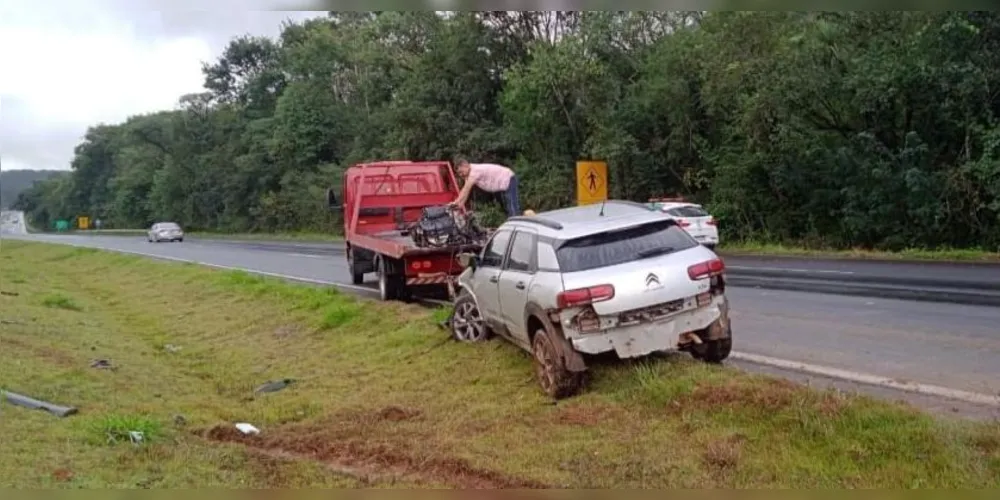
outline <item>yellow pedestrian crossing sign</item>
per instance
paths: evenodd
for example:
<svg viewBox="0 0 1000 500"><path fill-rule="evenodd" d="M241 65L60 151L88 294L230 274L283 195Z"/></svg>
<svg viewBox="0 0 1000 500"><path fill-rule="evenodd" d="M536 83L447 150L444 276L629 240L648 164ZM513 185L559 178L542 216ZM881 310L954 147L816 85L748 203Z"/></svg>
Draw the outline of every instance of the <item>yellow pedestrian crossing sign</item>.
<svg viewBox="0 0 1000 500"><path fill-rule="evenodd" d="M583 205L595 203L607 200L608 186L607 163L602 161L578 161L576 165L577 183L577 199L578 205Z"/></svg>

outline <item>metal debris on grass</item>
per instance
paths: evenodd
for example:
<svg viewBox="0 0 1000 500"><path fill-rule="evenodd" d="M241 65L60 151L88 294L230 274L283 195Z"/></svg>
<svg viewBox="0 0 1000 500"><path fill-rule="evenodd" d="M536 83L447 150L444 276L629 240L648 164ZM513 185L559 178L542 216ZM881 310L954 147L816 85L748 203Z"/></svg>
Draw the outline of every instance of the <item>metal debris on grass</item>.
<svg viewBox="0 0 1000 500"><path fill-rule="evenodd" d="M279 381L269 381L256 388L254 392L257 394L275 392L282 390L295 382L294 379L287 378Z"/></svg>

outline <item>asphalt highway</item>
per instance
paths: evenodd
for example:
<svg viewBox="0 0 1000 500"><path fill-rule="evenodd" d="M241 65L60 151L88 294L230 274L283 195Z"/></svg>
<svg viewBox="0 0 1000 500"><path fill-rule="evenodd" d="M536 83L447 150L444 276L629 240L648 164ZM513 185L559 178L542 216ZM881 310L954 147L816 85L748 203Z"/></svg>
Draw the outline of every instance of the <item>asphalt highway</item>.
<svg viewBox="0 0 1000 500"><path fill-rule="evenodd" d="M835 370L994 396L1000 395L1000 308L746 288L730 287L735 350L752 355L825 367ZM23 239L86 246L243 269L301 279L344 284L351 288L342 247L339 243L277 243L253 241L187 240L182 243L147 243L142 236L4 235L5 239ZM976 281L1000 280L1000 266L956 265L726 257L727 266L764 266L780 269L803 269L891 276L902 274ZM369 275L367 286L374 288L374 276Z"/></svg>

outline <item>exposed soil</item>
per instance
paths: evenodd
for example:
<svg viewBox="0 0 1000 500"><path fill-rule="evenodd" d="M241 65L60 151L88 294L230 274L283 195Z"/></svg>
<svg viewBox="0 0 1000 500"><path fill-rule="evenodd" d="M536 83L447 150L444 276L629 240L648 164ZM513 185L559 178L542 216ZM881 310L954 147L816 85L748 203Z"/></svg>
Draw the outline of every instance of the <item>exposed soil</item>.
<svg viewBox="0 0 1000 500"><path fill-rule="evenodd" d="M694 409L709 410L716 411L722 408L754 408L760 411L770 413L779 411L791 405L796 398L804 394L804 389L795 383L779 379L769 379L756 383L748 383L736 381L731 381L722 385L699 385L691 392L677 398L670 403L669 407L676 412Z"/></svg>
<svg viewBox="0 0 1000 500"><path fill-rule="evenodd" d="M255 452L275 460L305 459L320 461L334 472L355 478L366 484L404 480L418 484L441 485L470 489L531 488L546 488L547 486L535 481L511 477L499 472L476 467L463 459L445 456L433 451L433 446L416 446L414 440L400 440L379 439L372 436L365 437L366 432L347 432L344 427L374 420L386 423L399 422L419 416L419 410L405 409L392 406L370 414L366 420L359 415L320 425L291 425L265 428L259 435L244 435L229 423L198 432L201 437L218 442L243 444Z"/></svg>
<svg viewBox="0 0 1000 500"><path fill-rule="evenodd" d="M60 468L52 471L52 478L59 482L66 482L70 481L74 478L75 474L70 470L66 468Z"/></svg>
<svg viewBox="0 0 1000 500"><path fill-rule="evenodd" d="M406 409L394 406L384 408L378 412L378 417L383 420L391 421L395 422L407 420L421 416L420 410Z"/></svg>
<svg viewBox="0 0 1000 500"><path fill-rule="evenodd" d="M612 419L621 414L620 410L614 407L591 405L567 405L559 408L554 414L555 421L562 425L567 425L587 427L600 425Z"/></svg>
<svg viewBox="0 0 1000 500"><path fill-rule="evenodd" d="M745 436L737 434L710 442L706 448L702 456L703 462L708 468L719 472L723 472L736 468L740 462L743 452L743 446L746 440Z"/></svg>
<svg viewBox="0 0 1000 500"><path fill-rule="evenodd" d="M82 366L82 362L67 354L59 350L49 347L38 346L17 340L8 336L0 336L0 347L22 350L31 353L32 357L43 359L61 367L70 368Z"/></svg>

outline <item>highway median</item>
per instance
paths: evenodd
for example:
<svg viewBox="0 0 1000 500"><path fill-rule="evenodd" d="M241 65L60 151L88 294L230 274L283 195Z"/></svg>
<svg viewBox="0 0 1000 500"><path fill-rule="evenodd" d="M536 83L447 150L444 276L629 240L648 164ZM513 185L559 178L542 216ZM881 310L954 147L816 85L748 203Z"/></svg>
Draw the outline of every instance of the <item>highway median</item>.
<svg viewBox="0 0 1000 500"><path fill-rule="evenodd" d="M543 396L530 376L531 359L502 341L473 344L453 343L437 325L446 312L405 304L368 301L327 288L292 284L239 271L221 271L90 249L5 240L0 264L0 373L1 389L79 409L65 418L1 403L5 453L0 456L0 483L16 487L289 487L631 488L1000 487L1000 424L937 419L912 407L834 391L819 391L790 382L670 355L632 363L597 362L592 384L583 395L554 404ZM259 433L240 431L235 424L250 423Z"/></svg>

